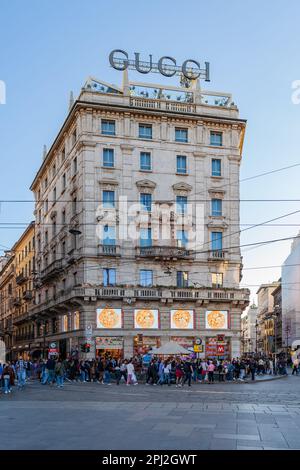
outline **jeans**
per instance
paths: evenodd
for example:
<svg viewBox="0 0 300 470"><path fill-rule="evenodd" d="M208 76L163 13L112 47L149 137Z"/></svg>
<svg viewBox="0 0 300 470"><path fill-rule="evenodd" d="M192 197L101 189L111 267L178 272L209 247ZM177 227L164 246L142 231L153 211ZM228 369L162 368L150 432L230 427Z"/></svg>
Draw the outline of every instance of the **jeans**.
<svg viewBox="0 0 300 470"><path fill-rule="evenodd" d="M20 371L17 372L18 382L18 386L19 388L23 388L25 386L26 376L26 371L24 370Z"/></svg>
<svg viewBox="0 0 300 470"><path fill-rule="evenodd" d="M85 376L86 378L85 371L81 371L80 374L80 379L83 383L86 379Z"/></svg>
<svg viewBox="0 0 300 470"><path fill-rule="evenodd" d="M54 383L55 379L55 375L54 370L50 369L49 371L48 369L48 376L47 383Z"/></svg>
<svg viewBox="0 0 300 470"><path fill-rule="evenodd" d="M191 386L191 381L192 373L190 372L186 372L184 382L183 381L184 385L188 380L188 385Z"/></svg>
<svg viewBox="0 0 300 470"><path fill-rule="evenodd" d="M45 369L42 373L41 382L42 384L46 384L48 380L48 370Z"/></svg>
<svg viewBox="0 0 300 470"><path fill-rule="evenodd" d="M168 383L168 385L171 385L171 380L170 373L164 373L163 378L164 376L164 383Z"/></svg>
<svg viewBox="0 0 300 470"><path fill-rule="evenodd" d="M245 369L240 369L240 374L239 378L243 380L245 376Z"/></svg>
<svg viewBox="0 0 300 470"><path fill-rule="evenodd" d="M208 374L208 379L210 383L213 382L214 382L214 373L213 371L209 371Z"/></svg>
<svg viewBox="0 0 300 470"><path fill-rule="evenodd" d="M59 376L56 376L56 380L58 388L59 387L63 387L64 380L64 376L63 375L61 376L57 375Z"/></svg>
<svg viewBox="0 0 300 470"><path fill-rule="evenodd" d="M106 370L104 373L104 383L105 383L109 384L111 381L111 379L110 372Z"/></svg>
<svg viewBox="0 0 300 470"><path fill-rule="evenodd" d="M11 390L10 382L10 378L4 378L4 392L7 393Z"/></svg>

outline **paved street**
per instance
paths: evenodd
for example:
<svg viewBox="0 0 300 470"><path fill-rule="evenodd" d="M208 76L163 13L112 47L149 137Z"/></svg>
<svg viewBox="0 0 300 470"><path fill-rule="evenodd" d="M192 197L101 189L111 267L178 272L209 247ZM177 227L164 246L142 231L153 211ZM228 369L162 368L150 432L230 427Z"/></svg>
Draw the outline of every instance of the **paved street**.
<svg viewBox="0 0 300 470"><path fill-rule="evenodd" d="M138 385L127 387L122 383L118 388L114 383L110 386L105 385L84 383L67 383L64 389L48 386L43 386L36 382L28 384L24 391L16 391L11 395L0 395L0 417L2 425L0 431L0 449L186 449L300 449L300 377L290 377L260 383L213 385L195 385L190 388L177 389L173 386L167 387Z"/></svg>

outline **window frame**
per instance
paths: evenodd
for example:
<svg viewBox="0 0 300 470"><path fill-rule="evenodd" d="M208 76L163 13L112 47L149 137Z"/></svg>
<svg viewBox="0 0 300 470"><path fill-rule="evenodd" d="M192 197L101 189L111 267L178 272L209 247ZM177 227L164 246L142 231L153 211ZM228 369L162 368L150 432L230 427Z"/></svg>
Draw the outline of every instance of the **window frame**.
<svg viewBox="0 0 300 470"><path fill-rule="evenodd" d="M114 149L104 147L102 153L102 166L105 168L114 168L115 166L115 154ZM105 160L105 155L108 153L110 156L108 160ZM112 155L112 159L111 157Z"/></svg>
<svg viewBox="0 0 300 470"><path fill-rule="evenodd" d="M101 119L101 134L103 135L107 135L111 136L116 135L116 121L114 120L105 119ZM103 125L104 127L104 123L105 124L113 125L113 132L109 131L105 131Z"/></svg>
<svg viewBox="0 0 300 470"><path fill-rule="evenodd" d="M140 123L138 125L138 135L140 139L152 140L153 138L153 128L152 124ZM151 130L150 134L149 136L145 134L141 134L141 128L147 128Z"/></svg>
<svg viewBox="0 0 300 470"><path fill-rule="evenodd" d="M188 143L188 128L175 127L175 142L186 143ZM186 138L177 138L177 132L183 133L182 132L184 131L186 134Z"/></svg>

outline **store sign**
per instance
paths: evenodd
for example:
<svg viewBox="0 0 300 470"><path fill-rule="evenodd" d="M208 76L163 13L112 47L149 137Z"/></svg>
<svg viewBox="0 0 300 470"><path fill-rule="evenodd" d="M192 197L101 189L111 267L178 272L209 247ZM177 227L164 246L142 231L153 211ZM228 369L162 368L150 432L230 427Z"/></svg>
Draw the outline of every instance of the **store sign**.
<svg viewBox="0 0 300 470"><path fill-rule="evenodd" d="M123 349L123 338L121 337L96 337L95 339L96 349Z"/></svg>
<svg viewBox="0 0 300 470"><path fill-rule="evenodd" d="M194 352L198 353L202 353L203 351L203 345L200 345L194 344L194 348L193 346Z"/></svg>
<svg viewBox="0 0 300 470"><path fill-rule="evenodd" d="M175 75L184 75L188 80L200 78L200 76L206 80L204 81L210 81L209 74L209 62L205 62L205 68L201 70L200 63L196 60L192 59L188 59L183 62L181 66L177 65L176 59L170 56L163 56L154 64L151 53L149 56L149 61L143 61L140 57L140 53L134 52L134 59L129 59L128 53L125 50L112 50L109 56L109 62L112 67L119 71L123 71L129 68L144 74L147 74L151 72L157 72L167 77L171 77Z"/></svg>

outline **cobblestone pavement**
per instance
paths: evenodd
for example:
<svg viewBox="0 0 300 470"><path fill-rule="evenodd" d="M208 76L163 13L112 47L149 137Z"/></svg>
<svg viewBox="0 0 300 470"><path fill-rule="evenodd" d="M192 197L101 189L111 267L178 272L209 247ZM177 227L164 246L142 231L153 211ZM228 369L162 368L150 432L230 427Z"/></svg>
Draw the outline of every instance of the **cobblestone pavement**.
<svg viewBox="0 0 300 470"><path fill-rule="evenodd" d="M300 377L290 376L282 379L257 383L198 385L182 388L139 385L126 387L124 383L119 386L82 383L66 383L64 389L58 389L54 386L43 386L37 382L29 383L24 391L14 390L11 395L0 395L0 449L145 449L194 449L300 449Z"/></svg>

